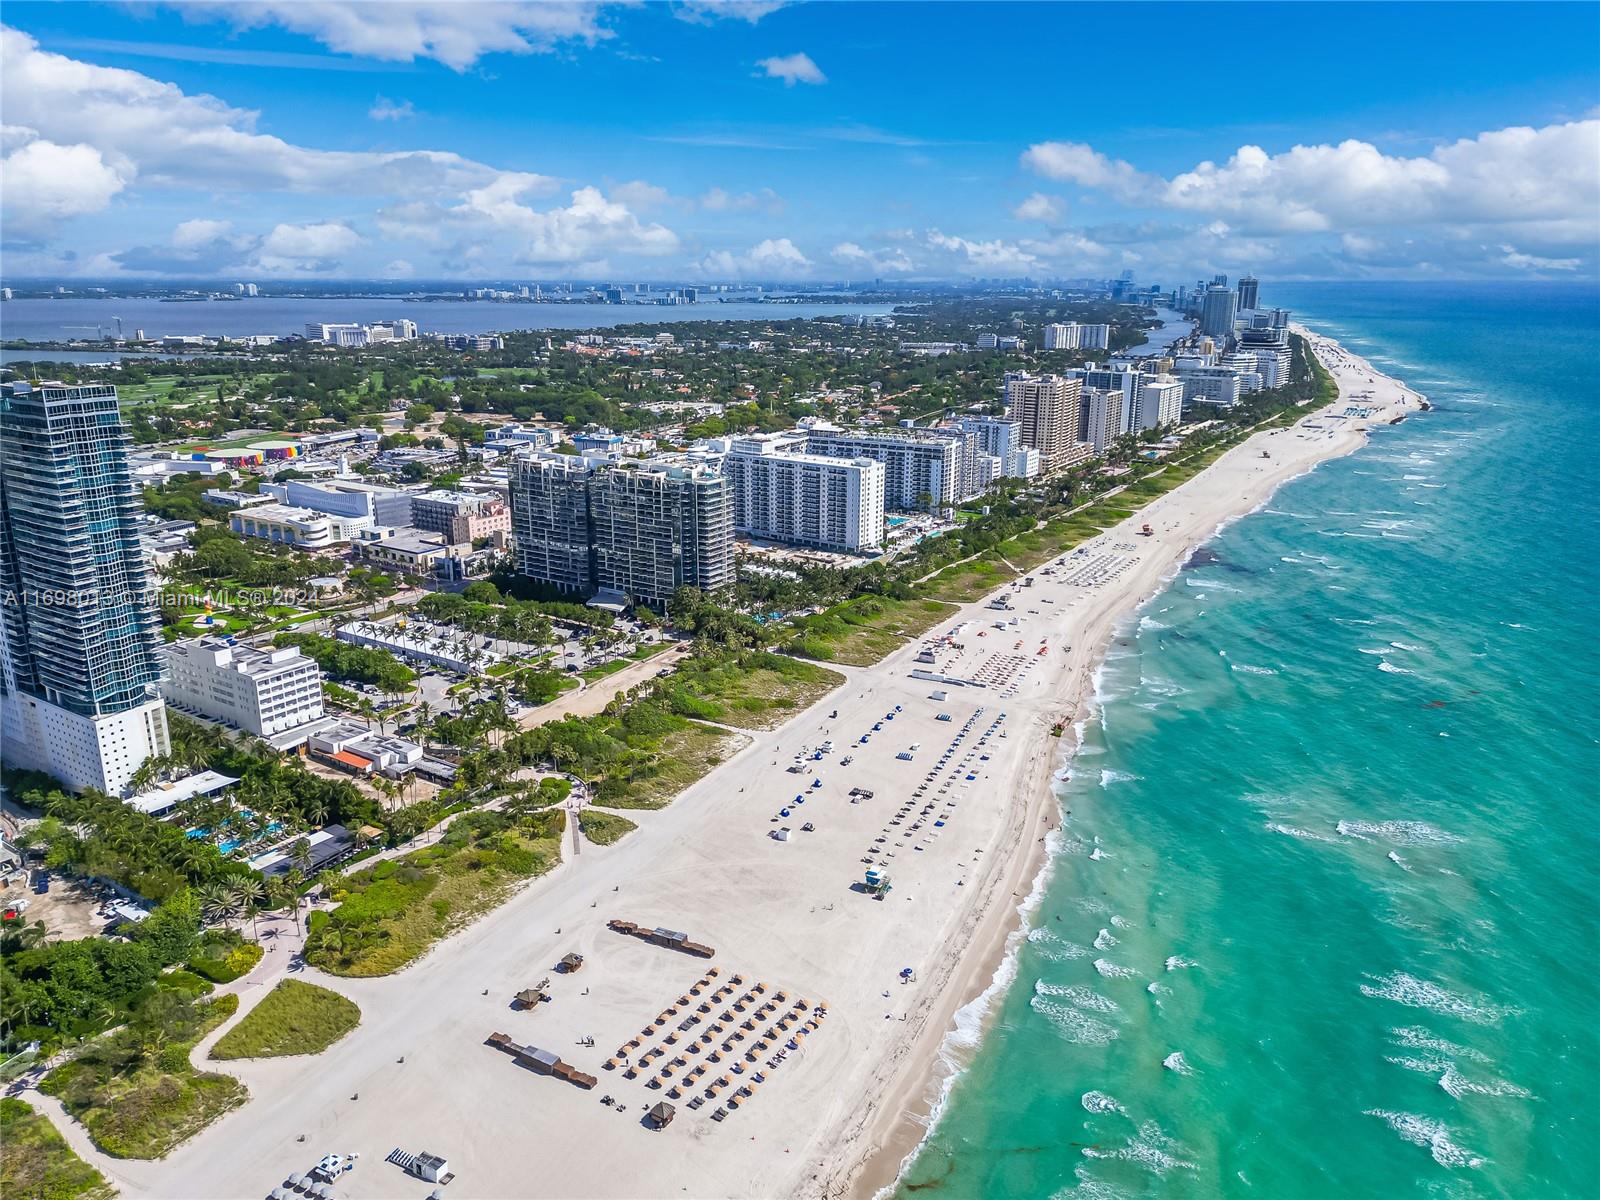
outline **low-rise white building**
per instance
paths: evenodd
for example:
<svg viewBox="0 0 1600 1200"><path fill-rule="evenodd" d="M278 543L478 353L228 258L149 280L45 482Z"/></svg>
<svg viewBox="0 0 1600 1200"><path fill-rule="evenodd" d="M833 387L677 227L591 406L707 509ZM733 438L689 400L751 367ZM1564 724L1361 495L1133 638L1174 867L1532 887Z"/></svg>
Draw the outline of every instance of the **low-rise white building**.
<svg viewBox="0 0 1600 1200"><path fill-rule="evenodd" d="M340 627L336 633L337 639L351 644L384 650L394 655L442 667L462 674L484 668L502 659L504 655L493 648L492 641L480 636L418 621L383 623L361 620Z"/></svg>
<svg viewBox="0 0 1600 1200"><path fill-rule="evenodd" d="M371 527L371 518L355 518L318 512L314 510L276 503L271 503L233 513L230 518L230 529L243 536L256 537L305 549L326 548L352 540L360 531Z"/></svg>
<svg viewBox="0 0 1600 1200"><path fill-rule="evenodd" d="M166 649L168 676L161 684L163 696L170 705L263 737L270 737L324 717L321 671L297 646L266 650L240 645L230 638L208 636L171 644Z"/></svg>

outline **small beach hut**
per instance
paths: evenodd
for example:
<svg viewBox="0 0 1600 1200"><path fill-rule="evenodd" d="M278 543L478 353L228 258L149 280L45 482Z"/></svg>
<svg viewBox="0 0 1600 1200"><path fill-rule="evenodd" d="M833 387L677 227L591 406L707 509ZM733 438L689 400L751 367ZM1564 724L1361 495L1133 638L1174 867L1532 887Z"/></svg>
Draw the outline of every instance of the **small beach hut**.
<svg viewBox="0 0 1600 1200"><path fill-rule="evenodd" d="M660 1101L648 1111L648 1116L654 1128L659 1130L665 1128L673 1119L675 1115L675 1107L665 1101Z"/></svg>

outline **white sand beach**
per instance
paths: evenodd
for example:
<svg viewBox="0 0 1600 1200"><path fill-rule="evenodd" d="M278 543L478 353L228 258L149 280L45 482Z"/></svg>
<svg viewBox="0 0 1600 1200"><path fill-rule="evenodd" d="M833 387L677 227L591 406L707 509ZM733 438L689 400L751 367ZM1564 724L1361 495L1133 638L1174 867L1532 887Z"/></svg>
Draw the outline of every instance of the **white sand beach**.
<svg viewBox="0 0 1600 1200"><path fill-rule="evenodd" d="M360 1166L332 1189L353 1200L426 1196L431 1188L384 1161L393 1148L445 1155L455 1176L447 1197L749 1197L867 1195L892 1182L939 1095L938 1054L955 1012L989 986L1058 816L1050 779L1069 747L1050 733L1092 700L1092 674L1116 626L1224 522L1261 505L1281 482L1362 444L1366 430L1421 406L1423 399L1327 339L1307 334L1340 385L1340 401L1289 428L1260 433L1054 569L1008 587L1009 611L974 603L930 632L928 642L960 630L926 665L915 641L869 669L841 668L848 682L779 730L763 734L661 811L636 814L641 829L610 848L589 847L397 976L357 981L300 973L357 1001L362 1025L320 1057L225 1064L248 1084L253 1099L158 1163L106 1159L74 1128L73 1143L130 1198L259 1198L327 1153L360 1153ZM631 1080L603 1064L715 966L720 974L629 1057L677 1035L675 1045ZM550 1050L599 1080L592 1092L529 1070L484 1040L495 1032ZM744 1049L799 1000L827 1008L817 1029L770 1067L797 1023L750 1063ZM708 1063L665 1130L648 1129L641 1118L665 1093L645 1084L681 1055L668 1085ZM678 930L716 950L708 961L608 930L609 917ZM699 1040L724 1008L760 981L767 990L707 1045ZM275 983L282 952L236 988L247 1007ZM881 901L855 888L871 858L887 867L894 886ZM727 1053L720 1043L778 990L786 999ZM511 1007L512 994L547 977L552 1000L527 1013ZM710 1116L759 1070L763 1081L719 1122ZM698 1003L738 974L738 989L701 1017ZM574 950L587 960L576 975L556 974L555 962ZM795 756L832 740L832 750L791 774ZM687 1103L725 1073L731 1081L697 1110ZM912 679L917 668L988 687Z"/></svg>

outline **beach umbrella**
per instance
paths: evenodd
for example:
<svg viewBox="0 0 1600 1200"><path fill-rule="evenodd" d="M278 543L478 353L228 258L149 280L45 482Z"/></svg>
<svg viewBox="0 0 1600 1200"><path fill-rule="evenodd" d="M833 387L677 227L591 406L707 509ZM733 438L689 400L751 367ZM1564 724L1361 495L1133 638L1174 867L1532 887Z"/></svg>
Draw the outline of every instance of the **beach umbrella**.
<svg viewBox="0 0 1600 1200"><path fill-rule="evenodd" d="M301 1187L302 1181L302 1176L296 1173L290 1175L285 1182L289 1188L297 1190Z"/></svg>
<svg viewBox="0 0 1600 1200"><path fill-rule="evenodd" d="M287 1194L282 1187L274 1187L270 1194L270 1200L285 1200Z"/></svg>

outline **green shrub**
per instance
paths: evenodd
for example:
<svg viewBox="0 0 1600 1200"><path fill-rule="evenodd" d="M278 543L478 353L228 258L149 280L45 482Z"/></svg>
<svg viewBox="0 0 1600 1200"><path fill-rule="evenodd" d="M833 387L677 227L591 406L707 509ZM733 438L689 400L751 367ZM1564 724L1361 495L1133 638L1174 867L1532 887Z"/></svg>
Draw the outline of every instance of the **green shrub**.
<svg viewBox="0 0 1600 1200"><path fill-rule="evenodd" d="M179 991L187 995L192 999L210 994L213 990L213 982L227 982L227 980L213 980L208 982L209 977L203 978L190 970L175 969L162 975L158 981L159 985Z"/></svg>
<svg viewBox="0 0 1600 1200"><path fill-rule="evenodd" d="M111 1200L115 1193L100 1172L77 1157L49 1120L20 1099L6 1097L0 1100L0 1195L21 1200Z"/></svg>
<svg viewBox="0 0 1600 1200"><path fill-rule="evenodd" d="M360 1010L351 1000L329 989L297 980L283 980L213 1046L210 1057L221 1060L320 1053L360 1024Z"/></svg>

